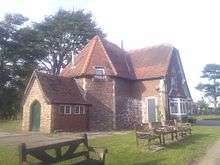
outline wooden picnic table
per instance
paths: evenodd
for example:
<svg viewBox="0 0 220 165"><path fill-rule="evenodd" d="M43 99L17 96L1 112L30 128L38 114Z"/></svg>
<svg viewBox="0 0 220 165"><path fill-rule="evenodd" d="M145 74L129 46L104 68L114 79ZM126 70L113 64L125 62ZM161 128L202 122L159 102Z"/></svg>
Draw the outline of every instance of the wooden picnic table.
<svg viewBox="0 0 220 165"><path fill-rule="evenodd" d="M172 126L163 126L155 128L154 132L160 136L161 136L163 146L164 144L165 146L165 135L171 134L169 135L171 135L171 139L174 140L174 133L175 135L176 140L177 138L177 132L178 132L176 128Z"/></svg>

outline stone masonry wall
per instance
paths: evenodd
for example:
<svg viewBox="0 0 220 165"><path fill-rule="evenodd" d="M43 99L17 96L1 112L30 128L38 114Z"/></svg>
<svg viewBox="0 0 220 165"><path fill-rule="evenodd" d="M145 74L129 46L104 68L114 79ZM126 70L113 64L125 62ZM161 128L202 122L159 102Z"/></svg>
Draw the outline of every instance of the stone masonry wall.
<svg viewBox="0 0 220 165"><path fill-rule="evenodd" d="M29 92L26 98L25 102L23 106L23 113L22 126L22 130L25 131L30 131L31 119L31 106L34 101L38 101L40 103L41 107L40 126L40 131L46 133L50 133L52 129L51 120L52 122L52 115L51 113L52 107L51 105L47 103L46 99L45 99L41 89L39 83L37 79L35 79L33 83L32 87Z"/></svg>
<svg viewBox="0 0 220 165"><path fill-rule="evenodd" d="M86 98L92 105L92 106L89 111L89 130L110 130L114 129L115 121L115 105L113 97L114 93L114 83L115 83L113 79L107 77L106 79L100 80L92 78L86 78L86 83L85 87L86 93Z"/></svg>
<svg viewBox="0 0 220 165"><path fill-rule="evenodd" d="M115 80L115 88L116 106L116 121L117 129L126 129L133 128L135 123L141 121L141 104L140 100L134 98L131 94L132 81L127 80L118 78L116 79Z"/></svg>

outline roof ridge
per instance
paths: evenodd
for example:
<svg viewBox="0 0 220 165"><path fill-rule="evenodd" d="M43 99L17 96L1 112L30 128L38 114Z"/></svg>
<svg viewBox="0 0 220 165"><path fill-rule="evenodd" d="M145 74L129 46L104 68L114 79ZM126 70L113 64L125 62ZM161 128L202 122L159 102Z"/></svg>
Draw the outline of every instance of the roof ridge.
<svg viewBox="0 0 220 165"><path fill-rule="evenodd" d="M92 53L97 42L98 36L97 34L94 38L93 36L93 39L89 42L92 44L87 55L86 61L84 66L81 72L82 75L86 70L88 66L88 64L91 58Z"/></svg>
<svg viewBox="0 0 220 165"><path fill-rule="evenodd" d="M174 48L174 46L172 44L168 43L162 43L160 44L152 45L141 48L129 50L128 51L129 54L137 51L144 51L152 49L157 48L164 46L172 48Z"/></svg>
<svg viewBox="0 0 220 165"><path fill-rule="evenodd" d="M117 73L116 69L111 60L105 48L101 39L100 38L99 36L98 39L99 43L100 42L102 49L103 47L104 53L106 56L112 68L115 75L117 75Z"/></svg>

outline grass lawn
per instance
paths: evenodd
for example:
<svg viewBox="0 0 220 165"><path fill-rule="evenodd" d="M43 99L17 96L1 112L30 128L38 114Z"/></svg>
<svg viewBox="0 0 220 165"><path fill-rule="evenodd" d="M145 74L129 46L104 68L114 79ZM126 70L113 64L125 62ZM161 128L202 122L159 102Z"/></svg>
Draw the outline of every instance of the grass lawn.
<svg viewBox="0 0 220 165"><path fill-rule="evenodd" d="M211 114L209 115L198 115L192 116L196 119L209 120L220 120L220 114Z"/></svg>
<svg viewBox="0 0 220 165"><path fill-rule="evenodd" d="M12 131L14 132L15 131L17 132L21 130L21 121L19 120L0 120L0 131L8 131L12 132Z"/></svg>
<svg viewBox="0 0 220 165"><path fill-rule="evenodd" d="M145 164L156 165L160 164L167 165L183 165L193 161L203 154L204 154L208 146L212 144L215 140L220 139L220 127L198 126L193 126L193 131L191 136L186 137L184 141L178 142L168 145L166 145L165 149L156 152L148 151L147 146L142 146L137 148L134 134L130 133L125 135L115 135L103 138L100 137L95 139L90 139L90 145L105 147L109 150L106 159L106 164L109 165L147 165ZM18 153L16 148L10 148L0 147L0 162L4 162L5 165L10 165L17 164L18 160Z"/></svg>

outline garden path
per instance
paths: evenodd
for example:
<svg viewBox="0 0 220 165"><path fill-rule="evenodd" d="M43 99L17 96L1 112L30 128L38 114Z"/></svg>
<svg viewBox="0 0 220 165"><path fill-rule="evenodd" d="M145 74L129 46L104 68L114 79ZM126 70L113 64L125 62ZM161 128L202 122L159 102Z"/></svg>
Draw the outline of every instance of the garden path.
<svg viewBox="0 0 220 165"><path fill-rule="evenodd" d="M205 156L199 160L196 164L197 165L220 165L220 140L216 141L211 147L210 146Z"/></svg>

